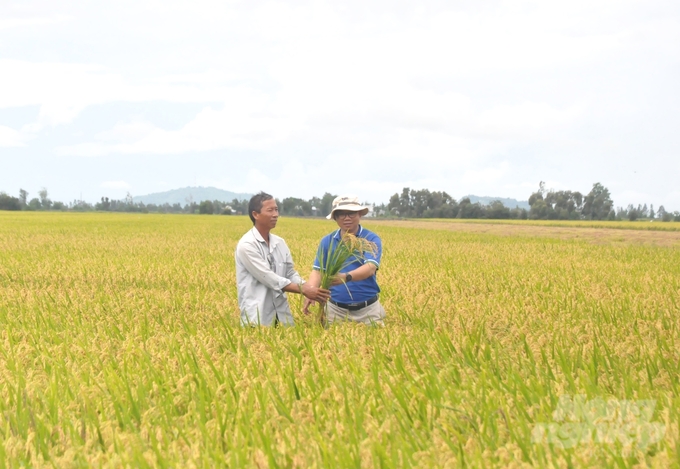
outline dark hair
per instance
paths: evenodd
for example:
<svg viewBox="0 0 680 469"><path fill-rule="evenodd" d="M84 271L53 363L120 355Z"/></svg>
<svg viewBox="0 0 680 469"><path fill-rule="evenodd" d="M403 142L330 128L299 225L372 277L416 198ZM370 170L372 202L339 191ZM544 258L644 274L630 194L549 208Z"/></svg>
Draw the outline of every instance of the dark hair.
<svg viewBox="0 0 680 469"><path fill-rule="evenodd" d="M255 219L252 214L254 212L260 213L264 201L273 199L273 196L262 191L255 195L250 199L248 207L248 213L251 220L255 225Z"/></svg>

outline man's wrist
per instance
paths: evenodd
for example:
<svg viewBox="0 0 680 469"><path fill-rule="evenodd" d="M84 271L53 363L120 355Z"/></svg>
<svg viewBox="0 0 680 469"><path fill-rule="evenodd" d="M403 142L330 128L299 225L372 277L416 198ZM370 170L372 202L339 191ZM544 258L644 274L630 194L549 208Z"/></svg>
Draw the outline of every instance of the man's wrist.
<svg viewBox="0 0 680 469"><path fill-rule="evenodd" d="M351 282L353 278L351 274L350 273L346 273L345 276L345 281L346 283Z"/></svg>

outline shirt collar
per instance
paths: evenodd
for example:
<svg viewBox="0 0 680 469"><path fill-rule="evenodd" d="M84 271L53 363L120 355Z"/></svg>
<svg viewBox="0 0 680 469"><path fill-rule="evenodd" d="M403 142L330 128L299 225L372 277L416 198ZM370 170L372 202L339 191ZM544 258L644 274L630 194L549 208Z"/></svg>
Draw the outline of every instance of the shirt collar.
<svg viewBox="0 0 680 469"><path fill-rule="evenodd" d="M341 237L341 230L339 229L334 233L333 238L339 240ZM359 223L358 228L356 235L357 237L360 236L363 230L362 226Z"/></svg>
<svg viewBox="0 0 680 469"><path fill-rule="evenodd" d="M265 240L257 229L256 227L253 227L251 231L253 235L258 242L263 243L266 245L266 241ZM278 243L278 240L276 236L271 234L271 231L270 233L270 242L269 246L271 249L275 248Z"/></svg>

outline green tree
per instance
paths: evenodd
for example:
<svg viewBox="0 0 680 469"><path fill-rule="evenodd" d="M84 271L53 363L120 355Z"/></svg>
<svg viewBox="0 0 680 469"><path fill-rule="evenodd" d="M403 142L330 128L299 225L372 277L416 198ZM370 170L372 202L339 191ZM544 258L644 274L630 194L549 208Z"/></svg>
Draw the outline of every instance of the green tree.
<svg viewBox="0 0 680 469"><path fill-rule="evenodd" d="M26 190L22 189L21 188L19 192L20 194L19 198L21 205L22 209L24 209L26 207L27 203L28 192Z"/></svg>
<svg viewBox="0 0 680 469"><path fill-rule="evenodd" d="M101 197L101 202L95 204L95 209L99 211L109 211L111 208L111 203L108 197Z"/></svg>
<svg viewBox="0 0 680 469"><path fill-rule="evenodd" d="M404 187L402 193L399 198L399 212L401 216L406 217L411 216L411 205L410 188Z"/></svg>
<svg viewBox="0 0 680 469"><path fill-rule="evenodd" d="M399 210L400 208L400 200L399 195L396 193L390 197L387 208L388 212L394 215L402 216Z"/></svg>
<svg viewBox="0 0 680 469"><path fill-rule="evenodd" d="M480 203L471 203L471 201L468 197L464 197L459 203L458 209L457 218L468 219L475 219L480 218L483 212L483 208Z"/></svg>
<svg viewBox="0 0 680 469"><path fill-rule="evenodd" d="M544 199L543 195L545 192L545 183L542 181L540 181L539 186L539 190L531 194L528 201L528 202L531 208L532 207L536 201Z"/></svg>
<svg viewBox="0 0 680 469"><path fill-rule="evenodd" d="M20 199L15 197L11 196L4 192L0 192L0 210L10 210L14 211L21 210L21 204Z"/></svg>
<svg viewBox="0 0 680 469"><path fill-rule="evenodd" d="M404 217L448 218L453 218L457 216L459 212L459 205L447 192L431 192L427 189L416 190L404 187L401 194L396 193L391 196L388 204L384 211Z"/></svg>
<svg viewBox="0 0 680 469"><path fill-rule="evenodd" d="M552 205L549 205L544 198L545 191L545 182L541 181L539 184L539 189L535 192L531 194L528 201L530 206L530 209L528 214L528 218L533 219L548 219L549 212L553 212Z"/></svg>
<svg viewBox="0 0 680 469"><path fill-rule="evenodd" d="M421 190L411 190L409 200L410 200L409 205L411 216L419 218L422 217L426 210L428 210L429 206L431 202L431 194L429 190L425 189Z"/></svg>
<svg viewBox="0 0 680 469"><path fill-rule="evenodd" d="M203 200L199 205L199 214L213 214L214 212L214 205L212 201L208 200Z"/></svg>
<svg viewBox="0 0 680 469"><path fill-rule="evenodd" d="M374 206L374 216L378 217L387 215L387 206L383 203L379 204L381 205Z"/></svg>
<svg viewBox="0 0 680 469"><path fill-rule="evenodd" d="M299 198L289 197L282 200L280 206L280 210L283 215L294 216L312 216L312 207L311 203Z"/></svg>
<svg viewBox="0 0 680 469"><path fill-rule="evenodd" d="M664 206L662 204L658 209L657 213L657 217L664 222L670 222L672 219L672 215L671 213L666 211Z"/></svg>
<svg viewBox="0 0 680 469"><path fill-rule="evenodd" d="M40 204L42 209L44 210L48 210L51 208L52 202L48 197L48 192L47 190L44 186L38 193L38 194L40 198Z"/></svg>
<svg viewBox="0 0 680 469"><path fill-rule="evenodd" d="M553 211L548 206L544 200L541 197L540 199L536 199L532 201L531 207L528 216L531 219L537 220L542 219L548 219L549 211Z"/></svg>
<svg viewBox="0 0 680 469"><path fill-rule="evenodd" d="M247 214L248 210L248 205L249 201L245 200L239 200L235 198L230 204L233 211L237 214Z"/></svg>
<svg viewBox="0 0 680 469"><path fill-rule="evenodd" d="M322 216L326 216L331 212L333 200L338 196L327 192L325 192L321 199L320 205L317 207L321 215Z"/></svg>
<svg viewBox="0 0 680 469"><path fill-rule="evenodd" d="M33 210L31 211L41 210L42 206L40 200L37 198L32 198L27 205L27 210Z"/></svg>
<svg viewBox="0 0 680 469"><path fill-rule="evenodd" d="M590 192L585 196L583 206L582 213L583 217L589 220L602 220L608 217L613 205L609 190L598 182L594 184Z"/></svg>
<svg viewBox="0 0 680 469"><path fill-rule="evenodd" d="M446 192L439 192L435 191L428 194L427 199L427 208L422 216L430 218L455 218L458 212L458 203Z"/></svg>
<svg viewBox="0 0 680 469"><path fill-rule="evenodd" d="M548 208L548 218L569 219L576 219L580 218L582 207L583 197L580 192L564 191L556 191L550 190L545 195L544 199Z"/></svg>
<svg viewBox="0 0 680 469"><path fill-rule="evenodd" d="M510 218L510 209L504 206L503 202L496 200L490 203L486 210L486 218L493 219L506 219Z"/></svg>
<svg viewBox="0 0 680 469"><path fill-rule="evenodd" d="M519 207L515 207L514 209L510 210L510 218L515 219L519 219L524 220L528 219L528 212L525 208L520 209Z"/></svg>

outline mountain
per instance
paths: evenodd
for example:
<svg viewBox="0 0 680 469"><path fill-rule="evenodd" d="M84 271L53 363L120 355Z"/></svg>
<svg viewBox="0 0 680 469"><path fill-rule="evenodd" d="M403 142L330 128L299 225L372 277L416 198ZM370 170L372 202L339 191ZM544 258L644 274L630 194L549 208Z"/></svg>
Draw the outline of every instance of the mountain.
<svg viewBox="0 0 680 469"><path fill-rule="evenodd" d="M504 206L513 209L516 207L523 208L529 211L530 207L528 201L519 201L515 199L511 198L494 197L482 196L468 195L463 198L468 197L473 204L478 202L484 205L489 205L492 201L498 200L502 202Z"/></svg>
<svg viewBox="0 0 680 469"><path fill-rule="evenodd" d="M187 187L168 191L133 197L133 202L141 202L145 204L152 204L161 205L167 203L171 205L178 203L183 206L187 204L189 200L196 202L200 202L204 200L230 202L234 199L243 200L247 200L251 198L253 194L236 193L212 187Z"/></svg>

